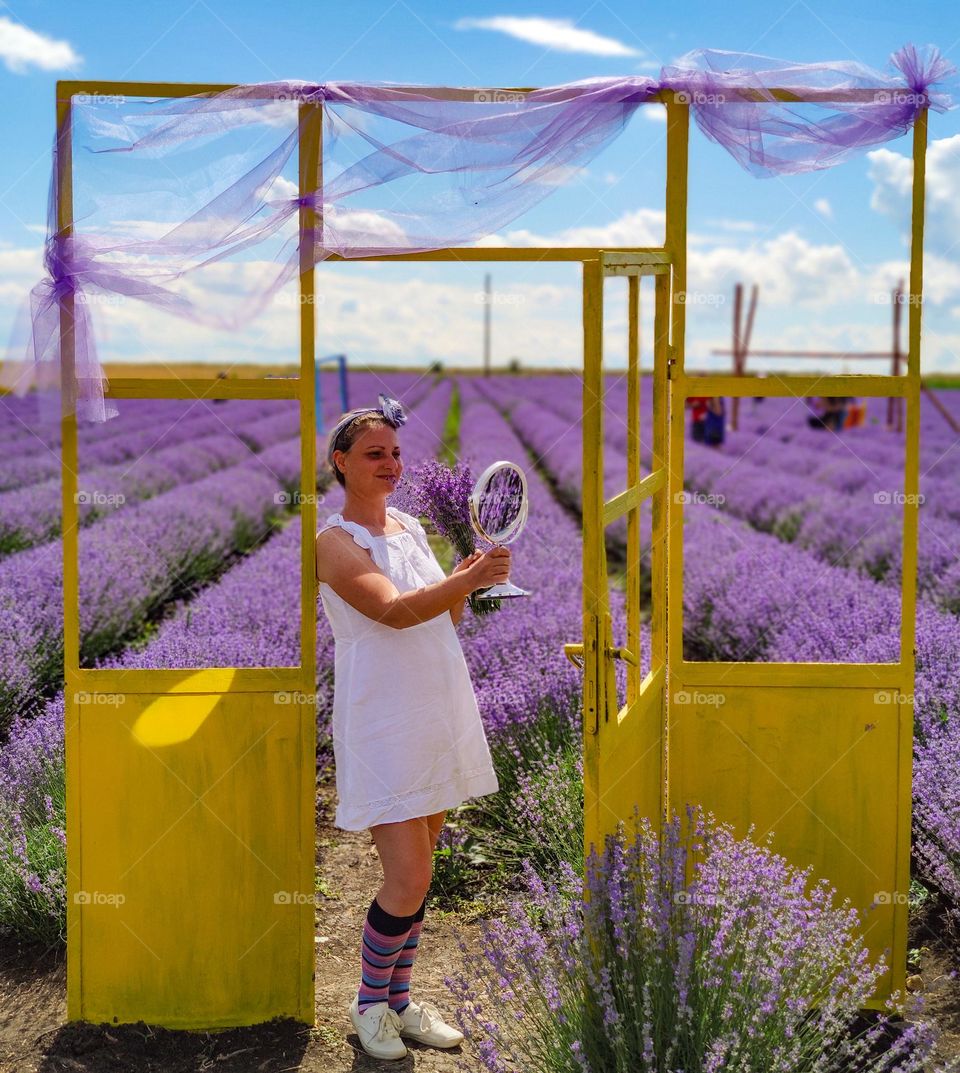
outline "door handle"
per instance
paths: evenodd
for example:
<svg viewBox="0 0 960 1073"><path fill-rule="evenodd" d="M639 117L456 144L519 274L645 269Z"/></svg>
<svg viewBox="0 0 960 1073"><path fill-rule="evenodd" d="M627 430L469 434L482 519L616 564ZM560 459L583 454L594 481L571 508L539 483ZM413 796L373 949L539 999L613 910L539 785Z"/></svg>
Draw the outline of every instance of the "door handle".
<svg viewBox="0 0 960 1073"><path fill-rule="evenodd" d="M638 663L636 655L628 648L622 646L608 648L608 654L611 658L620 659L636 667Z"/></svg>
<svg viewBox="0 0 960 1073"><path fill-rule="evenodd" d="M584 664L584 647L582 643L571 643L563 645L564 653L567 657L578 669L583 670Z"/></svg>

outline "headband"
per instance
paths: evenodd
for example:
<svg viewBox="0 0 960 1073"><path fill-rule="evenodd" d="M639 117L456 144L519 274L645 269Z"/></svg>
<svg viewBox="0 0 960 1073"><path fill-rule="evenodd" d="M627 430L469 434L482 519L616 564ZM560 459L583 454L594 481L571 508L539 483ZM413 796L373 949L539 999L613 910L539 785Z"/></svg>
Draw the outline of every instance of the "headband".
<svg viewBox="0 0 960 1073"><path fill-rule="evenodd" d="M406 423L407 417L399 401L382 393L378 393L379 407L364 408L353 411L341 419L331 432L327 454L327 459L332 469L336 469L333 459L333 453L337 448L337 442L346 428L356 419L365 414L371 413L381 414L386 421L395 429Z"/></svg>

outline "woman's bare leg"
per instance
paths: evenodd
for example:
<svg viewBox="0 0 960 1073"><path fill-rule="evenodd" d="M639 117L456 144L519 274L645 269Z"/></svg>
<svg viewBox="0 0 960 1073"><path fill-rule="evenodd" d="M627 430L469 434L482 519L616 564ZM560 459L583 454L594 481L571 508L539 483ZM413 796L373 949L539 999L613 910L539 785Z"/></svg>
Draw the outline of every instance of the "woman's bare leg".
<svg viewBox="0 0 960 1073"><path fill-rule="evenodd" d="M370 828L384 871L384 881L376 895L377 901L386 912L396 916L409 916L417 912L429 888L432 876L432 857L446 810L431 815L398 822L375 825Z"/></svg>

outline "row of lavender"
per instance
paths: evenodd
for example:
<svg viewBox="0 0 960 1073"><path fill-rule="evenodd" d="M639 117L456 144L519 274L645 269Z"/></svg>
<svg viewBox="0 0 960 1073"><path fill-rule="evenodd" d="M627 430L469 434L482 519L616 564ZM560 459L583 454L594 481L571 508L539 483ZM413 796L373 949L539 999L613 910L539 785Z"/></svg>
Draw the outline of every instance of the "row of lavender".
<svg viewBox="0 0 960 1073"><path fill-rule="evenodd" d="M577 638L580 627L580 531L540 479L533 474L530 484L532 519L522 538L522 580L534 595L483 620L466 618L460 628L485 724L492 737L535 717L545 701L576 717L581 676L563 656L562 643ZM127 667L221 665L289 665L297 661L300 618L282 594L298 576L299 554L298 527L291 525L171 617L144 649L101 661L101 666ZM48 703L38 718L16 720L8 746L0 753L0 797L9 833L7 866L52 916L62 911L63 877L58 868L44 868L30 855L26 816L51 824L62 823L35 794L52 768L62 767L64 708L62 694ZM476 471L496 458L522 458L523 448L501 417L468 387L464 391L461 455ZM406 465L437 453L450 398L450 384L444 384L426 400L403 430L403 447ZM330 764L329 731L333 659L332 638L324 615L317 616L318 696L322 769ZM319 510L320 522L342 504L342 490L334 484L325 494ZM614 617L619 629L623 619L622 602L614 592Z"/></svg>
<svg viewBox="0 0 960 1073"><path fill-rule="evenodd" d="M118 668L228 666L290 666L299 663L300 623L300 527L295 519L191 600L180 603L147 645L96 661L98 666ZM21 710L11 726L8 742L0 749L0 921L22 921L41 934L45 925L55 933L62 918L65 898L63 784L65 706L62 691L44 704L36 715ZM449 407L451 385L439 384L416 409L404 432L404 451L412 460L436 454ZM325 617L317 617L318 707L322 743L328 744L318 758L322 768L331 761L328 743L332 676L332 639ZM317 511L321 522L342 503L342 490L334 483L323 491ZM28 898L29 908L16 910ZM391 392L403 398L398 386Z"/></svg>
<svg viewBox="0 0 960 1073"><path fill-rule="evenodd" d="M202 396L188 403L178 400L148 399L129 399L118 402L118 416L103 424L82 423L78 425L79 460L84 464L119 462L131 456L126 452L132 449L137 453L135 433L144 433L140 451L151 445L150 433L173 434L174 425L206 416L210 427L196 435L240 429L251 420L268 412L263 402L254 400L219 404L211 410ZM57 475L62 425L56 416L57 406L49 399L42 404L36 395L21 397L0 394L0 452L9 460L17 460L18 467L5 467L0 482L0 491ZM330 371L319 374L324 421L334 421L340 412L339 375ZM350 404L358 397L361 405L376 401L376 392L381 382L374 374L348 372L347 383ZM391 380L396 390L426 387L430 381L415 374L403 374ZM168 438L166 445L184 441L182 436L176 440ZM133 435L130 447L123 443Z"/></svg>
<svg viewBox="0 0 960 1073"><path fill-rule="evenodd" d="M93 521L80 532L80 649L84 666L121 648L141 635L171 601L183 598L222 574L233 562L266 539L287 514L299 484L300 462L296 404L283 402L279 411L242 423L257 412L241 404L239 420L246 441L260 453L243 448L244 459L195 479L195 450L182 441L183 465L178 465L175 455L167 461L182 481L170 489ZM17 712L35 710L63 680L62 543L55 539L0 559L0 734ZM220 412L229 412L232 405L210 405L194 422L181 422L169 411L164 420L170 423L151 431L154 440L187 424L225 427ZM374 399L383 382L373 373L354 376L354 397ZM414 374L406 375L395 390L413 386L418 394L431 385ZM221 443L221 451L199 457L230 460L232 449ZM127 438L123 433L104 442Z"/></svg>
<svg viewBox="0 0 960 1073"><path fill-rule="evenodd" d="M825 562L853 569L897 587L902 573L904 439L887 431L883 420L839 434L809 429L807 408L801 399L743 400L739 432L728 432L724 445L711 449L688 439L685 447L684 486L755 527L808 550ZM925 399L921 409L920 516L917 582L920 596L947 610L960 613L960 482L951 476L956 441L940 414ZM522 382L512 393L545 406L568 422L579 422L581 382L569 376ZM604 440L622 453L626 446L626 385L622 377L612 377L607 390L604 411ZM642 461L650 466L649 391L641 407ZM875 410L886 400L871 400Z"/></svg>
<svg viewBox="0 0 960 1073"><path fill-rule="evenodd" d="M842 568L829 566L809 552L791 546L706 503L694 501L684 508L684 645L688 658L739 661L888 662L899 658L900 604L896 590ZM960 685L954 669L960 664L960 628L955 617L921 602L917 615L915 710L916 718L914 785L915 853L927 880L937 885L956 908L960 908ZM510 422L535 457L571 502L580 499L576 477L581 465L581 434L579 424L559 417L549 404L550 388L540 383L537 403L521 401L510 406ZM625 459L609 442L607 496L624 489Z"/></svg>

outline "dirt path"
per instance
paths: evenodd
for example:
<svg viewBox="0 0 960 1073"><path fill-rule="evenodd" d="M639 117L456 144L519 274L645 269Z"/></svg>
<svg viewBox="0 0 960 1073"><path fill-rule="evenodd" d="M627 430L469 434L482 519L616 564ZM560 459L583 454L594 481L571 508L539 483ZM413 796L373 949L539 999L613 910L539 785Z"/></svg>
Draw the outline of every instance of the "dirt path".
<svg viewBox="0 0 960 1073"><path fill-rule="evenodd" d="M0 1072L5 1073L102 1073L128 1070L137 1073L193 1073L200 1070L221 1073L279 1073L286 1070L307 1073L370 1073L387 1069L459 1073L483 1069L469 1042L448 1052L411 1042L407 1058L399 1061L379 1062L364 1053L345 1009L359 981L359 945L364 916L383 876L369 832L347 833L332 826L332 788L322 788L319 795L317 868L321 890L326 896L318 906L316 980L316 1025L311 1028L289 1020L218 1032L176 1032L140 1025L106 1025L66 1024L65 967L62 952L44 955L11 942L0 946ZM453 1024L453 1002L442 980L459 962L458 934L469 942L479 936L479 926L465 915L436 911L428 907L412 981L412 994L433 1000Z"/></svg>

